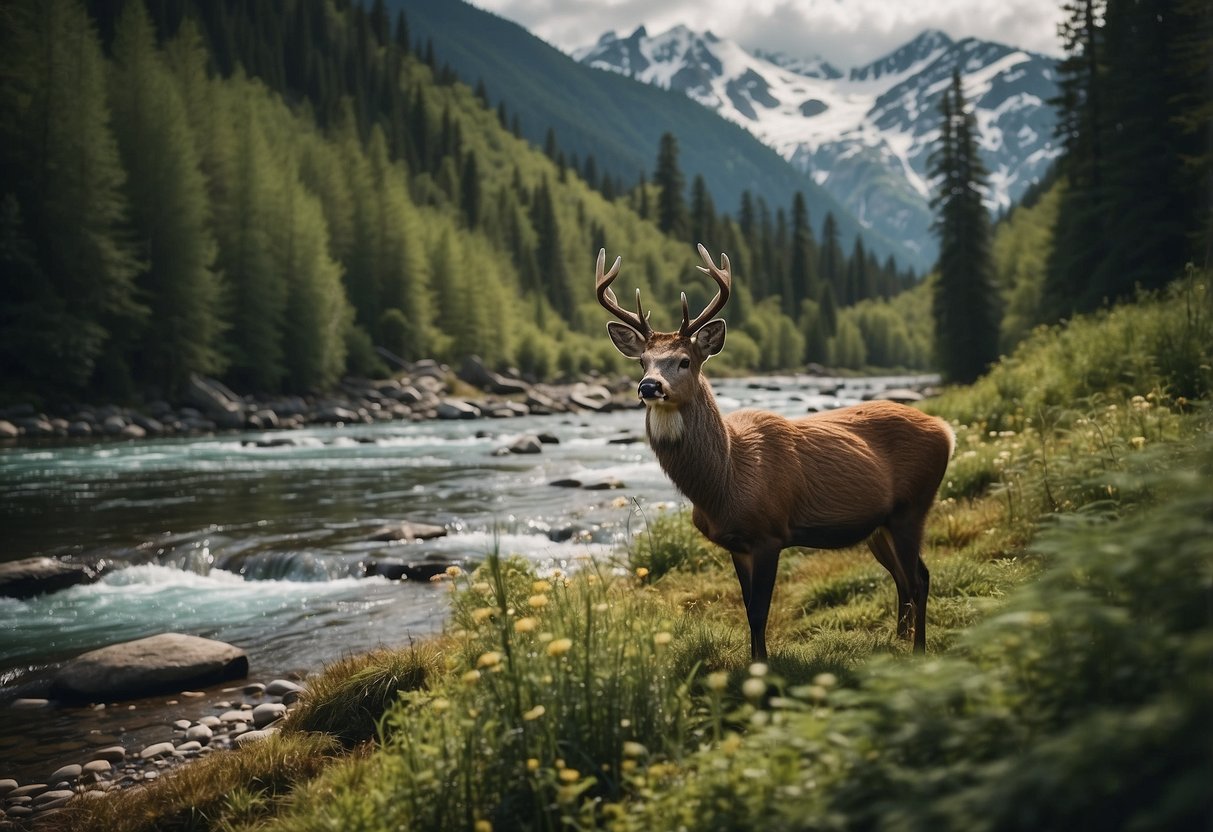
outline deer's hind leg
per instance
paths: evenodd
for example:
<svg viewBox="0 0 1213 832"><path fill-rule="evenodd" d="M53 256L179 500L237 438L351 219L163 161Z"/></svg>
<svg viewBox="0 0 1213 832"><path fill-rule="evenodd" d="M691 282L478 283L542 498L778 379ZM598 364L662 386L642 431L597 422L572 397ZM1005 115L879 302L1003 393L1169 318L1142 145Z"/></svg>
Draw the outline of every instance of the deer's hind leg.
<svg viewBox="0 0 1213 832"><path fill-rule="evenodd" d="M913 598L910 591L910 579L896 553L892 536L888 529L882 525L866 541L869 548L875 558L892 576L896 586L898 598L897 613L897 636L904 640L909 638L913 611Z"/></svg>

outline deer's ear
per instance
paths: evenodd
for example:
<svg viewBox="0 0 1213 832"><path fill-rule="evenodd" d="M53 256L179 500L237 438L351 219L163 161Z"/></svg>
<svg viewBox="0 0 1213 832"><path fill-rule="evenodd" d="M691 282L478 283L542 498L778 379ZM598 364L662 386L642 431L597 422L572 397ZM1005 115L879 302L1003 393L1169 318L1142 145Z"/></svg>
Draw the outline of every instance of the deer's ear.
<svg viewBox="0 0 1213 832"><path fill-rule="evenodd" d="M703 325L694 337L694 341L703 353L705 359L720 352L725 344L726 325L723 319L715 319Z"/></svg>
<svg viewBox="0 0 1213 832"><path fill-rule="evenodd" d="M644 351L645 345L645 340L640 334L630 327L620 322L610 321L607 325L610 338L619 351L628 358L639 359Z"/></svg>

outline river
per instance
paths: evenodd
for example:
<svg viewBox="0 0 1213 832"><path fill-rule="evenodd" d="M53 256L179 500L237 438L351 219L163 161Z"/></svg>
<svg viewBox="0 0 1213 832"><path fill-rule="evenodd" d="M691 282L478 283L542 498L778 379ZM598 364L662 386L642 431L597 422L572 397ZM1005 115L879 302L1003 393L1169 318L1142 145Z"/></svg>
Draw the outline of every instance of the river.
<svg viewBox="0 0 1213 832"><path fill-rule="evenodd" d="M301 676L345 655L407 643L441 629L447 610L446 592L431 583L367 577L367 564L380 559L478 561L495 548L524 556L541 569L574 569L589 558L616 559L656 507L680 502L643 440L643 414L639 409L606 413L466 421L397 422L272 433L246 433L133 441L14 445L0 448L0 561L44 555L108 564L101 581L25 600L0 597L0 757L8 758L0 776L37 776L38 769L60 764L86 733L93 743L136 742L161 730L170 709L150 701L122 721L112 707L103 726L87 707L16 711L4 703L39 690L62 661L99 646L163 632L182 632L229 642L248 651L251 680ZM714 381L722 411L755 405L790 415L852 403L874 390L922 382L908 377L841 379L785 376ZM404 521L442 525L449 534L429 542L387 543L371 539L383 526ZM519 436L542 433L559 440L533 455L493 455ZM613 490L552 486L553 481L571 479L588 486L615 482Z"/></svg>

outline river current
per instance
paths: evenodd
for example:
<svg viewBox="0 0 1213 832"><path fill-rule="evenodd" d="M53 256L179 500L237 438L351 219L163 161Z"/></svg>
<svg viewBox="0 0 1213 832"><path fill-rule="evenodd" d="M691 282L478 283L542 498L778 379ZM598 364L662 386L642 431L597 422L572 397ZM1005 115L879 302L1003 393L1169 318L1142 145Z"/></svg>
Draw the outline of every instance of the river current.
<svg viewBox="0 0 1213 832"><path fill-rule="evenodd" d="M100 581L25 600L0 597L0 756L11 758L1 777L59 759L80 731L129 736L164 724L155 706L140 711L143 722L114 724L99 732L74 708L14 712L5 702L39 689L62 662L92 648L163 632L180 632L227 641L248 651L251 680L304 675L346 655L407 643L441 629L448 609L445 590L427 582L386 580L367 567L379 559L476 561L494 550L522 555L542 569L575 569L588 559L617 560L655 511L681 503L643 439L643 411L622 411L495 420L410 422L134 441L19 445L0 448L0 561L45 555L107 565ZM853 403L875 390L919 381L906 377L847 380L787 376L714 381L722 411L754 406L792 415ZM381 528L404 521L445 526L447 536L424 542L374 541ZM543 432L558 440L535 455L494 455L518 437ZM554 487L557 480L576 480L582 487Z"/></svg>

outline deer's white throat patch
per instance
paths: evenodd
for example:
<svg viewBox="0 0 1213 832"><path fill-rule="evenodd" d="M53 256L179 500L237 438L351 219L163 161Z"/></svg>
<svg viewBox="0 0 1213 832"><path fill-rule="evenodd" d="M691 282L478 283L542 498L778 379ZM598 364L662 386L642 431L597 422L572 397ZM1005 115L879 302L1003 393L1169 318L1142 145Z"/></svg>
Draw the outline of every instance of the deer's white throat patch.
<svg viewBox="0 0 1213 832"><path fill-rule="evenodd" d="M683 417L679 409L658 403L653 403L647 405L647 429L652 442L670 442L680 440L684 432L685 427Z"/></svg>

